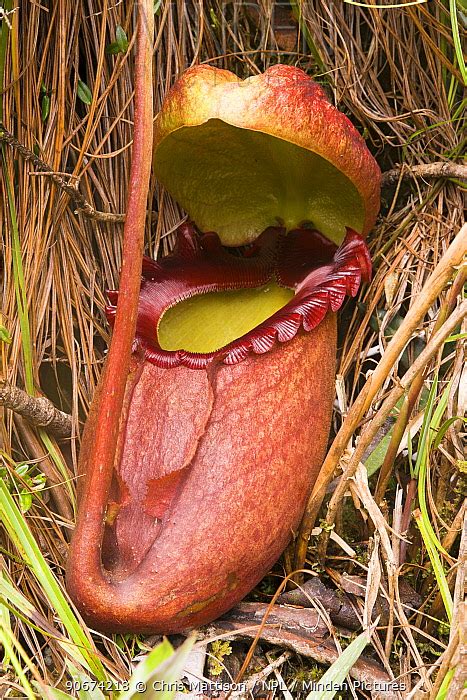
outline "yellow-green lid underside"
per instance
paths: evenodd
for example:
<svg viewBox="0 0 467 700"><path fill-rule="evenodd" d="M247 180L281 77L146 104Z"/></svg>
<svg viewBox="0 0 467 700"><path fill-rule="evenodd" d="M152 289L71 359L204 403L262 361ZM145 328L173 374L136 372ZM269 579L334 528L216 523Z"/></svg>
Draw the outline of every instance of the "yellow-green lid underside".
<svg viewBox="0 0 467 700"><path fill-rule="evenodd" d="M363 202L358 190L346 176L326 159L311 151L279 138L257 131L233 126L219 119L210 119L201 125L183 127L172 131L158 144L155 156L156 176L202 231L217 231L224 245L234 246L252 242L266 227L282 225L290 230L307 222L337 244L343 241L346 226L362 232L365 216Z"/></svg>

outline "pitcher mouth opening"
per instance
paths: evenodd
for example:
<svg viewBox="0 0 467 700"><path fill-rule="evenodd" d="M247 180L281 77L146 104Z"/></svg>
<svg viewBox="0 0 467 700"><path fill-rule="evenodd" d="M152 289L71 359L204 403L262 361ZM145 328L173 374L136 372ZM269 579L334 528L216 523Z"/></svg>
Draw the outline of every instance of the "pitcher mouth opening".
<svg viewBox="0 0 467 700"><path fill-rule="evenodd" d="M367 247L362 236L349 228L339 248L314 228L299 228L286 233L283 227L271 227L265 230L252 245L234 250L223 247L216 233L198 234L190 222L179 227L174 252L157 262L144 257L134 350L142 350L148 361L162 368L184 366L193 369L203 369L215 360L231 365L242 361L251 353L262 354L272 350L277 344L289 342L300 332L309 332L320 323L328 311L337 312L346 296L355 296L362 281L368 281L371 275L371 262ZM118 291L108 291L109 303L106 312L110 325L115 318Z"/></svg>

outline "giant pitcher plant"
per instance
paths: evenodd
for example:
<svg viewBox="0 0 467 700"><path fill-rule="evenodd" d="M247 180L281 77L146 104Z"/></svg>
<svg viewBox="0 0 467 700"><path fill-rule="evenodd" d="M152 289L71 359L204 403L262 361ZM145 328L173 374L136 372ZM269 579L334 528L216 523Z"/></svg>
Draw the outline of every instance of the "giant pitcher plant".
<svg viewBox="0 0 467 700"><path fill-rule="evenodd" d="M335 374L336 314L346 295L355 296L361 282L370 276L370 262L363 238L374 223L379 207L379 169L356 130L328 101L322 89L299 69L278 64L261 75L241 81L230 72L200 65L187 71L170 91L157 118L154 133L154 168L159 180L189 214L189 222L179 227L174 252L157 262L144 258L142 268L132 270L133 293L121 278L120 293L111 292L107 314L115 329L106 369L86 426L80 460L84 483L81 491L79 516L68 565L68 589L88 623L106 631L176 632L210 621L234 605L265 575L294 534L324 455L329 431ZM133 294L137 309L131 336L123 334L128 367L116 370L111 355L128 313L120 310ZM109 450L101 427L114 419L114 450ZM135 149L142 146L143 133L135 116ZM117 418L111 414L116 391L122 398Z"/></svg>

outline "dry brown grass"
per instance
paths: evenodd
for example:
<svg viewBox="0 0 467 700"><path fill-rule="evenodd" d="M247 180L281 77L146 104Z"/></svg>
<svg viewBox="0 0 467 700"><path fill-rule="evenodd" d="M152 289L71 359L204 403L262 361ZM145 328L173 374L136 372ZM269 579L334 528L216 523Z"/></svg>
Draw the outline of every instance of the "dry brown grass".
<svg viewBox="0 0 467 700"><path fill-rule="evenodd" d="M439 1L396 9L360 8L347 3L316 0L296 4L297 23L285 12L286 28L274 21L280 4L260 0L258 9L241 2L163 1L156 19L155 64L156 112L168 88L186 67L203 60L246 76L279 61L297 64L326 84L333 99L365 135L383 171L403 162L412 165L459 158L465 148L459 70L455 61L447 3ZM41 440L26 423L5 410L0 428L1 450L16 462L36 460L39 469L47 473L51 488L35 499L26 518L44 554L60 580L73 518L76 456L79 448L79 430L96 387L109 335L104 318L105 289L117 287L123 224L96 222L74 211L67 195L6 145L6 164L14 190L29 313L35 386L74 418L74 438L54 445L67 467L64 476ZM98 211L124 212L131 150L133 107L132 47L135 3L57 0L53 3L21 0L18 11L9 16L12 26L6 52L2 121L18 140L58 172L78 178L80 191ZM463 187L457 181L408 179L394 190L384 190L381 217L369 240L376 268L372 283L361 292L358 305L348 305L343 316L339 362L343 398L334 415L336 433L362 387L365 376L378 363L395 327L400 324L463 223ZM438 636L436 618L444 618L428 560L413 521L408 534L412 542L402 571L425 598L423 609L408 622L396 614L385 651L385 629L375 653L412 687L420 680L420 688L434 698L434 663L448 645L448 635ZM452 559L446 559L452 589L466 562L456 565L463 504L459 423L452 425L430 462L431 519ZM4 179L0 183L0 225L3 259L0 325L6 326L13 342L1 345L3 375L22 388L25 382L21 329L15 299L12 232ZM151 186L154 215L148 215L146 231L147 253L154 256L170 250L173 230L184 215L153 180ZM63 650L54 639L48 642L25 621L15 620L13 627L46 683L56 685L64 668ZM361 423L366 424L429 339L446 293L436 299L415 330L406 354L391 369ZM427 388L435 368L441 370L439 392L453 379L445 420L462 410L462 341L450 344L442 359L439 352L425 370ZM40 585L25 563L17 560L15 547L5 537L3 543L5 573L50 623L54 616ZM339 517L336 530L360 550L360 563L368 563L368 537L381 526L377 513L367 521L363 508L351 516L353 506L345 499L344 517L353 517L351 532ZM106 665L116 677L126 677L136 642L131 640L98 642ZM115 56L104 53L120 23L131 41L128 53ZM354 571L357 562L335 559L340 552L328 551L327 568ZM381 506L383 514L393 525L394 479ZM407 457L399 454L394 465L401 484L408 479ZM86 106L78 96L78 77L92 89L92 103ZM9 668L6 694L14 695L15 673ZM462 591L457 591L455 627L459 623ZM354 488L355 504L365 491L361 483ZM50 101L49 113L43 121L44 94ZM415 399L413 416L424 411ZM314 564L315 549L309 549L309 564Z"/></svg>

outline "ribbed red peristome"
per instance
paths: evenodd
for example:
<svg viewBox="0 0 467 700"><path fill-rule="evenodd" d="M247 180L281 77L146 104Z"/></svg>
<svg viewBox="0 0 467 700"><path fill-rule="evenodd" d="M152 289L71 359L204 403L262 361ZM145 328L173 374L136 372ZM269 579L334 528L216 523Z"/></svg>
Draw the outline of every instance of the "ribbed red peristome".
<svg viewBox="0 0 467 700"><path fill-rule="evenodd" d="M175 250L159 262L144 258L136 332L135 347L143 350L148 361L162 368L185 366L191 369L202 369L215 359L226 364L235 364L245 359L249 353L263 354L269 351L277 342L283 343L292 339L302 327L307 333L319 325L328 311L335 312L340 308L346 296L356 296L362 280L369 280L371 273L371 262L366 244L359 234L349 228L342 244L338 247L323 236L319 231L303 228L286 233L284 229L277 227L266 229L253 245L239 253L223 248L216 233L198 235L190 222L178 227ZM211 292L260 287L273 279L280 285L295 290L295 295L287 304L258 326L226 346L210 353L200 354L183 350L169 351L161 349L157 340L157 329L161 317L167 309L190 297ZM108 291L110 304L106 309L108 321L112 324L116 311L118 292Z"/></svg>

